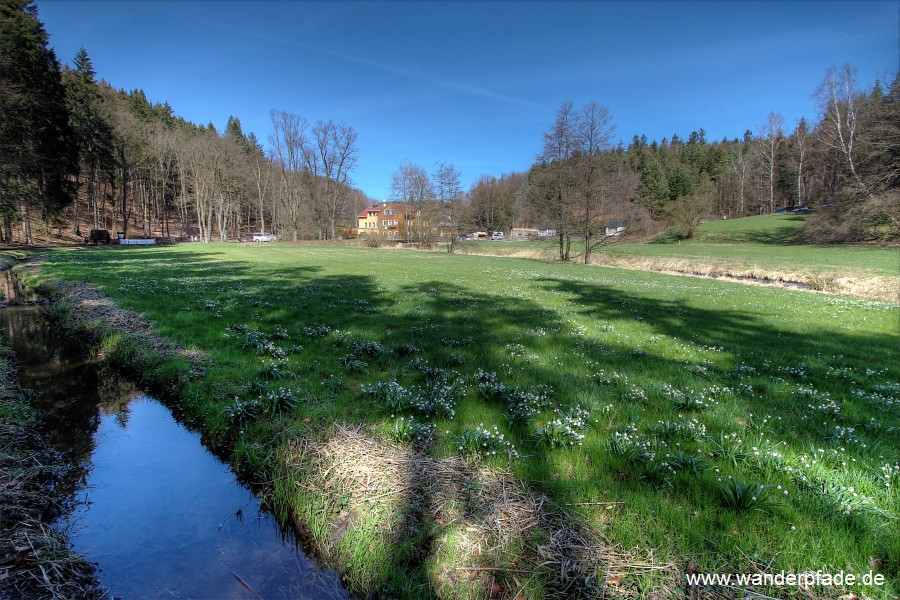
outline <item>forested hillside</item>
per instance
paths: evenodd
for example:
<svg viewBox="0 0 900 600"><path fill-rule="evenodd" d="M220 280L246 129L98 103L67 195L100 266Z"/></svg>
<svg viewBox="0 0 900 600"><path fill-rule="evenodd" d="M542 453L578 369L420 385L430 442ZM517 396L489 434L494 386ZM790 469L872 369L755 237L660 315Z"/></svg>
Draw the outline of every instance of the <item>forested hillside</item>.
<svg viewBox="0 0 900 600"><path fill-rule="evenodd" d="M372 201L352 184L358 159L357 132L351 125L322 119L312 123L297 114L273 109L265 142L242 129L239 117L232 116L223 130L181 119L167 102L148 99L142 90L116 90L94 71L88 51L82 48L67 66L60 66L32 1L4 0L0 6L0 202L4 243L82 239L91 228L124 232L130 236L190 237L205 242L245 238L250 232L274 232L284 240L332 239L351 235L359 211ZM558 231L561 258L568 258L571 240L588 240L587 249L604 242L602 227L610 220L627 221L630 232L648 235L670 226L677 237L691 237L700 220L767 213L789 207L813 208L803 239L815 242L895 241L900 238L898 175L900 139L900 79L859 83L854 67L847 65L829 69L817 91L819 114L790 125L776 111L735 139L708 140L704 129L655 141L636 134L626 146L618 137L611 108L591 101L580 107L564 101L543 134L543 150L525 171L500 176L484 174L466 191L459 186L460 174L451 163L441 163L431 176L422 166L404 162L394 172L391 199L411 205L437 227L460 233L472 229L497 230L546 224ZM433 234L423 228L419 241L430 242Z"/></svg>

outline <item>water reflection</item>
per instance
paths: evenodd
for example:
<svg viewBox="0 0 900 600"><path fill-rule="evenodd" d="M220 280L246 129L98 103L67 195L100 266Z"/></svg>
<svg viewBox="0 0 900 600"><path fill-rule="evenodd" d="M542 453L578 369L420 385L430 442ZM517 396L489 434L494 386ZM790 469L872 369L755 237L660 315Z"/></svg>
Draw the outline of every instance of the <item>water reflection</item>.
<svg viewBox="0 0 900 600"><path fill-rule="evenodd" d="M1 304L7 304L30 303L38 301L37 296L30 290L21 284L18 278L14 276L10 270L0 271L0 303Z"/></svg>
<svg viewBox="0 0 900 600"><path fill-rule="evenodd" d="M146 396L112 371L97 366L88 348L71 339L53 334L36 306L0 310L0 329L16 354L22 385L38 390L35 402L45 416L42 432L73 466L64 484L76 500L70 515L59 524L69 529L73 547L100 566L99 578L115 596L126 598L348 598L335 573L319 569L278 526L251 492L236 482L232 471L202 446L199 435L180 426L165 406Z"/></svg>
<svg viewBox="0 0 900 600"><path fill-rule="evenodd" d="M344 597L334 576L317 571L314 564L289 543L284 544L274 519L260 510L258 500L246 489L236 483L230 470L202 447L198 435L179 426L165 406L143 395L129 404L124 427L119 414L103 415L94 438L96 442L89 482L83 492L85 501L72 515L74 545L102 566L101 580L117 595L127 598L139 597L266 598L327 598Z"/></svg>
<svg viewBox="0 0 900 600"><path fill-rule="evenodd" d="M92 449L92 436L99 422L97 390L101 379L118 379L112 371L98 369L88 348L73 338L56 334L43 317L39 306L7 307L0 312L0 331L15 354L20 382L25 389L32 390L34 404L42 414L41 434L54 448L63 453L67 461L76 464L88 459Z"/></svg>

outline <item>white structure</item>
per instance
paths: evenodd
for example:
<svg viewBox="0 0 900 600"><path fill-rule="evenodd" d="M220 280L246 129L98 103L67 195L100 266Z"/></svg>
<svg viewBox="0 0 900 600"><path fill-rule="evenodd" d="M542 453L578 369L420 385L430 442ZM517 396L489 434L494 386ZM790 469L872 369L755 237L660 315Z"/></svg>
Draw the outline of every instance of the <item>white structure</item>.
<svg viewBox="0 0 900 600"><path fill-rule="evenodd" d="M625 232L628 224L627 221L618 220L614 220L609 222L605 224L605 233L606 237L623 235Z"/></svg>

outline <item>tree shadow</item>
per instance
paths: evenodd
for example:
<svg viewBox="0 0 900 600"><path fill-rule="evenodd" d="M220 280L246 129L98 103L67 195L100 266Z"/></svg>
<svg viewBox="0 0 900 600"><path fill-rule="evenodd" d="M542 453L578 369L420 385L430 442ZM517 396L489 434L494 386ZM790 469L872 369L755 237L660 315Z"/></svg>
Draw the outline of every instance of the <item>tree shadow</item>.
<svg viewBox="0 0 900 600"><path fill-rule="evenodd" d="M772 361L784 358L788 364L795 358L824 354L883 364L893 364L898 351L896 338L886 334L868 335L839 333L832 331L820 334L802 333L795 328L775 326L772 320L765 320L751 310L700 308L683 299L641 296L598 284L557 278L546 278L541 280L551 289L566 295L570 303L579 306L578 312L589 317L607 321L625 321L637 318L661 334L684 340L690 340L698 344L721 347L732 352L735 357L767 357ZM784 322L788 326L801 317L785 313Z"/></svg>
<svg viewBox="0 0 900 600"><path fill-rule="evenodd" d="M776 225L765 228L717 233L718 234L708 233L702 236L702 241L716 241L724 243L744 243L770 245L796 245L800 243L802 227L797 225L805 223L805 217L797 215L782 216Z"/></svg>
<svg viewBox="0 0 900 600"><path fill-rule="evenodd" d="M734 382L734 368L748 362L764 376L779 377L796 384L808 384L826 375L825 366L832 356L838 364L893 365L886 376L898 379L898 352L896 335L847 333L838 328L816 331L792 327L789 314L783 325L746 309L699 307L684 298L649 297L582 280L547 277L534 281L539 293L522 296L458 287L433 277L392 290L384 289L373 275L326 274L322 266L261 266L250 260L225 259L216 252L177 252L162 250L146 255L154 260L128 269L127 278L172 282L194 281L195 287L172 287L172 310L198 310L197 294L225 295L222 306L210 309L210 318L200 327L222 326L202 342L211 349L232 317L246 319L261 327L287 326L303 347L295 355L307 366L302 375L316 395L317 406L304 407L314 416L383 425L390 418L362 397L357 384L373 383L395 377L407 386L422 385L421 364L471 375L477 370L496 371L507 385L523 387L546 383L557 391L557 404L583 403L595 411L608 399L637 417L643 414L622 385L600 388L590 375L600 371L619 371L658 389L689 372L710 385ZM611 482L619 473L590 471L569 478L559 473L559 458L569 450L549 450L536 444L532 429L509 427L508 435L526 456L514 468L535 489L562 503L610 493ZM714 367L636 347L628 338L586 336L564 311L548 307L541 294L563 299L574 314L601 326L636 322L658 334L695 347L717 347L727 358ZM434 541L447 530L423 508L431 501L424 476L411 470L403 486L421 491L401 512L397 543L415 546L393 565L395 571L422 570L435 552ZM806 408L804 401L761 394L739 398L743 410L757 414L781 410L793 417L771 429L797 450L821 440L821 430L798 430L796 414ZM474 428L480 420L504 422L506 404L478 399L470 390L464 401L465 419L457 419L456 426ZM354 340L378 342L385 351L359 355L366 369L355 373L340 364L352 351L352 340L338 343L334 331L348 332ZM98 263L101 275L114 282L120 274L120 261L137 257L139 253L106 253ZM850 394L856 381L842 382L846 412L855 418L871 408ZM599 432L583 452L598 463L607 435ZM298 339L299 330L323 325L332 335ZM802 376L778 369L815 359ZM653 488L632 480L625 485L647 495ZM483 507L463 505L472 519L481 518ZM190 343L187 330L169 329L181 343ZM327 381L340 380L336 395L326 395ZM163 323L168 316L157 308L154 318ZM229 363L234 378L239 366ZM895 441L885 444L899 452Z"/></svg>

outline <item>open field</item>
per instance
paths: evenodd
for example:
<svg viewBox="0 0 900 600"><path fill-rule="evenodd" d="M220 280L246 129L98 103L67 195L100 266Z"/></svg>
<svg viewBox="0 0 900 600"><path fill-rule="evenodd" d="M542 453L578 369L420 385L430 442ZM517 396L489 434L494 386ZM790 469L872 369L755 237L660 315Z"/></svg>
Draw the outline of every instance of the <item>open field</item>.
<svg viewBox="0 0 900 600"><path fill-rule="evenodd" d="M819 588L813 592L833 597L849 591L887 598L900 594L900 383L900 311L896 304L641 272L501 258L342 247L277 246L197 245L133 249L76 249L48 253L40 278L90 281L125 308L145 314L159 335L204 352L209 359L206 375L186 384L179 395L184 414L252 480L264 483L272 505L301 526L320 555L341 570L350 589L362 593L378 590L388 597L568 597L599 592L625 596L682 594L685 572L876 571L888 579L884 586ZM142 351L113 333L103 341L104 355L123 361ZM174 358L157 364L161 374L188 368L185 360ZM772 594L803 597L795 588Z"/></svg>
<svg viewBox="0 0 900 600"><path fill-rule="evenodd" d="M724 275L805 283L816 289L857 296L896 300L900 291L900 249L859 246L798 244L796 240L804 217L793 215L769 215L708 222L701 225L696 239L667 243L613 243L603 247L592 256L592 263L645 270L705 275ZM469 242L462 245L460 252L495 255L530 257L552 260L559 256L554 240L540 242ZM576 245L572 253L581 252Z"/></svg>

